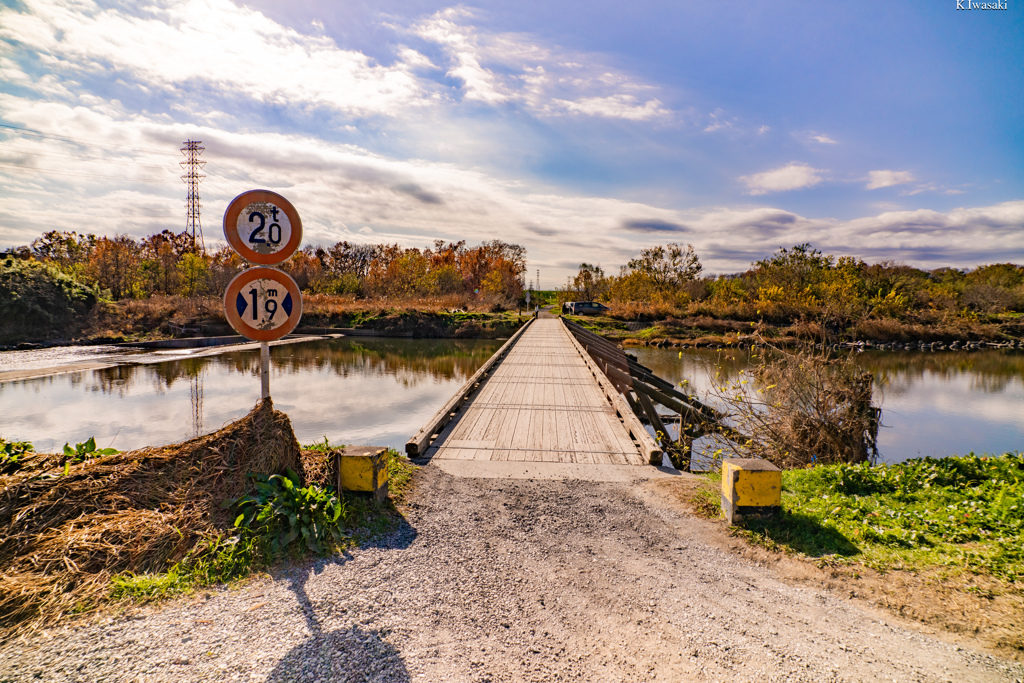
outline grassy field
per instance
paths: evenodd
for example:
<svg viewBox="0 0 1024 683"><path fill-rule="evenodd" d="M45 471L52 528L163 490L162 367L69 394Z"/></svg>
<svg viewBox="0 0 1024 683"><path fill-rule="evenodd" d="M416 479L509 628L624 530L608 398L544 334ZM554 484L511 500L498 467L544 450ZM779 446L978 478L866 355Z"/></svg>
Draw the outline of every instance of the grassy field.
<svg viewBox="0 0 1024 683"><path fill-rule="evenodd" d="M776 518L746 520L736 531L752 543L772 550L800 554L809 558L847 564L859 563L876 570L923 570L946 568L988 575L1006 583L1024 582L1024 454L1010 452L1001 456L956 456L937 459L916 459L893 465L831 465L783 472L783 513ZM718 516L716 475L710 475L709 485L696 495L693 504L708 516Z"/></svg>

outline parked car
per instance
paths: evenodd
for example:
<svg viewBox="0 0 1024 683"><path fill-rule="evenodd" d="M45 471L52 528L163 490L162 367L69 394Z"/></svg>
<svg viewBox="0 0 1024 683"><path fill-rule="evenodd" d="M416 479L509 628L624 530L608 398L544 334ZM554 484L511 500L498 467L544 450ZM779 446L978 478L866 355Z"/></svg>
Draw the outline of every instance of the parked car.
<svg viewBox="0 0 1024 683"><path fill-rule="evenodd" d="M571 302L569 313L573 315L601 315L608 311L608 307L597 302L589 301L582 302Z"/></svg>

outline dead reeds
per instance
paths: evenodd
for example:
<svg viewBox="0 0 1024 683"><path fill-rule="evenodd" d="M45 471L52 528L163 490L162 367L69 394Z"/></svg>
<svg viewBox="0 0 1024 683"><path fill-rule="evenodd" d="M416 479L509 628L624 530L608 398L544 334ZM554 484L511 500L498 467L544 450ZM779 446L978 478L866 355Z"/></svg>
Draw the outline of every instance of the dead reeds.
<svg viewBox="0 0 1024 683"><path fill-rule="evenodd" d="M232 526L220 504L226 499L241 496L252 488L247 473L282 473L288 466L300 472L299 447L287 416L266 400L259 402L248 415L212 434L173 445L108 455L65 468L59 456L39 454L16 473L0 476L0 528L4 531L0 546L0 640L23 630L49 624L70 613L88 611L106 598L110 576L123 572L161 572L185 557L197 542Z"/></svg>
<svg viewBox="0 0 1024 683"><path fill-rule="evenodd" d="M836 356L826 349L819 352L809 345L793 351L777 347L761 347L753 369L742 371L737 379L727 380L720 373L715 377L710 399L727 414L727 421L745 436L741 439L723 440L723 445L733 456L764 458L783 468L803 467L812 464L853 463L872 461L877 457L877 439L881 410L873 404L872 375L858 367L850 355Z"/></svg>

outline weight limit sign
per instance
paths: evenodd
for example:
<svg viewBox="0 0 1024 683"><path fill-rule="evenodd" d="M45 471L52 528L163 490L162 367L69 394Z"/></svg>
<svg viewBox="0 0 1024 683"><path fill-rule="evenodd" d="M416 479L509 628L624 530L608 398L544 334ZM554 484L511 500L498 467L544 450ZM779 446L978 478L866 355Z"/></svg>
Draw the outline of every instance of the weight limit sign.
<svg viewBox="0 0 1024 683"><path fill-rule="evenodd" d="M232 248L249 262L261 265L276 265L282 263L295 253L302 239L302 225L297 211L289 201L277 193L266 190L251 190L239 195L232 200L225 213L223 222L224 234Z"/></svg>
<svg viewBox="0 0 1024 683"><path fill-rule="evenodd" d="M288 274L272 268L255 267L244 271L232 279L225 292L225 310L228 321L239 334L256 341L270 341L278 339L292 332L299 323L302 313L302 299L298 286Z"/></svg>

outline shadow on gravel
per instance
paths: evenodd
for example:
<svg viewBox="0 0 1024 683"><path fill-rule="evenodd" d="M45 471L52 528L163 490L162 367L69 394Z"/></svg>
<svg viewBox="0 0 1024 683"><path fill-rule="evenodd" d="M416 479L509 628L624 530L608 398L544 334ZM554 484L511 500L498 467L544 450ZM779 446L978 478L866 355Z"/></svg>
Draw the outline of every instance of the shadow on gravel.
<svg viewBox="0 0 1024 683"><path fill-rule="evenodd" d="M265 679L267 683L308 683L333 681L371 681L383 683L403 683L411 680L404 663L395 648L380 638L379 632L375 630L365 630L353 625L352 630L338 630L330 632L315 631L311 638L289 651Z"/></svg>
<svg viewBox="0 0 1024 683"><path fill-rule="evenodd" d="M336 556L319 560L307 569L298 571L292 576L290 587L303 611L311 636L304 642L291 649L266 677L265 683L367 682L384 683L403 683L412 680L397 649L384 640L380 630L363 628L357 625L331 631L324 631L305 588L307 579L333 565L345 565L353 556L346 552ZM360 544L360 548L378 548L386 550L406 549L416 537L416 531L403 517L399 517L397 527L390 532Z"/></svg>

